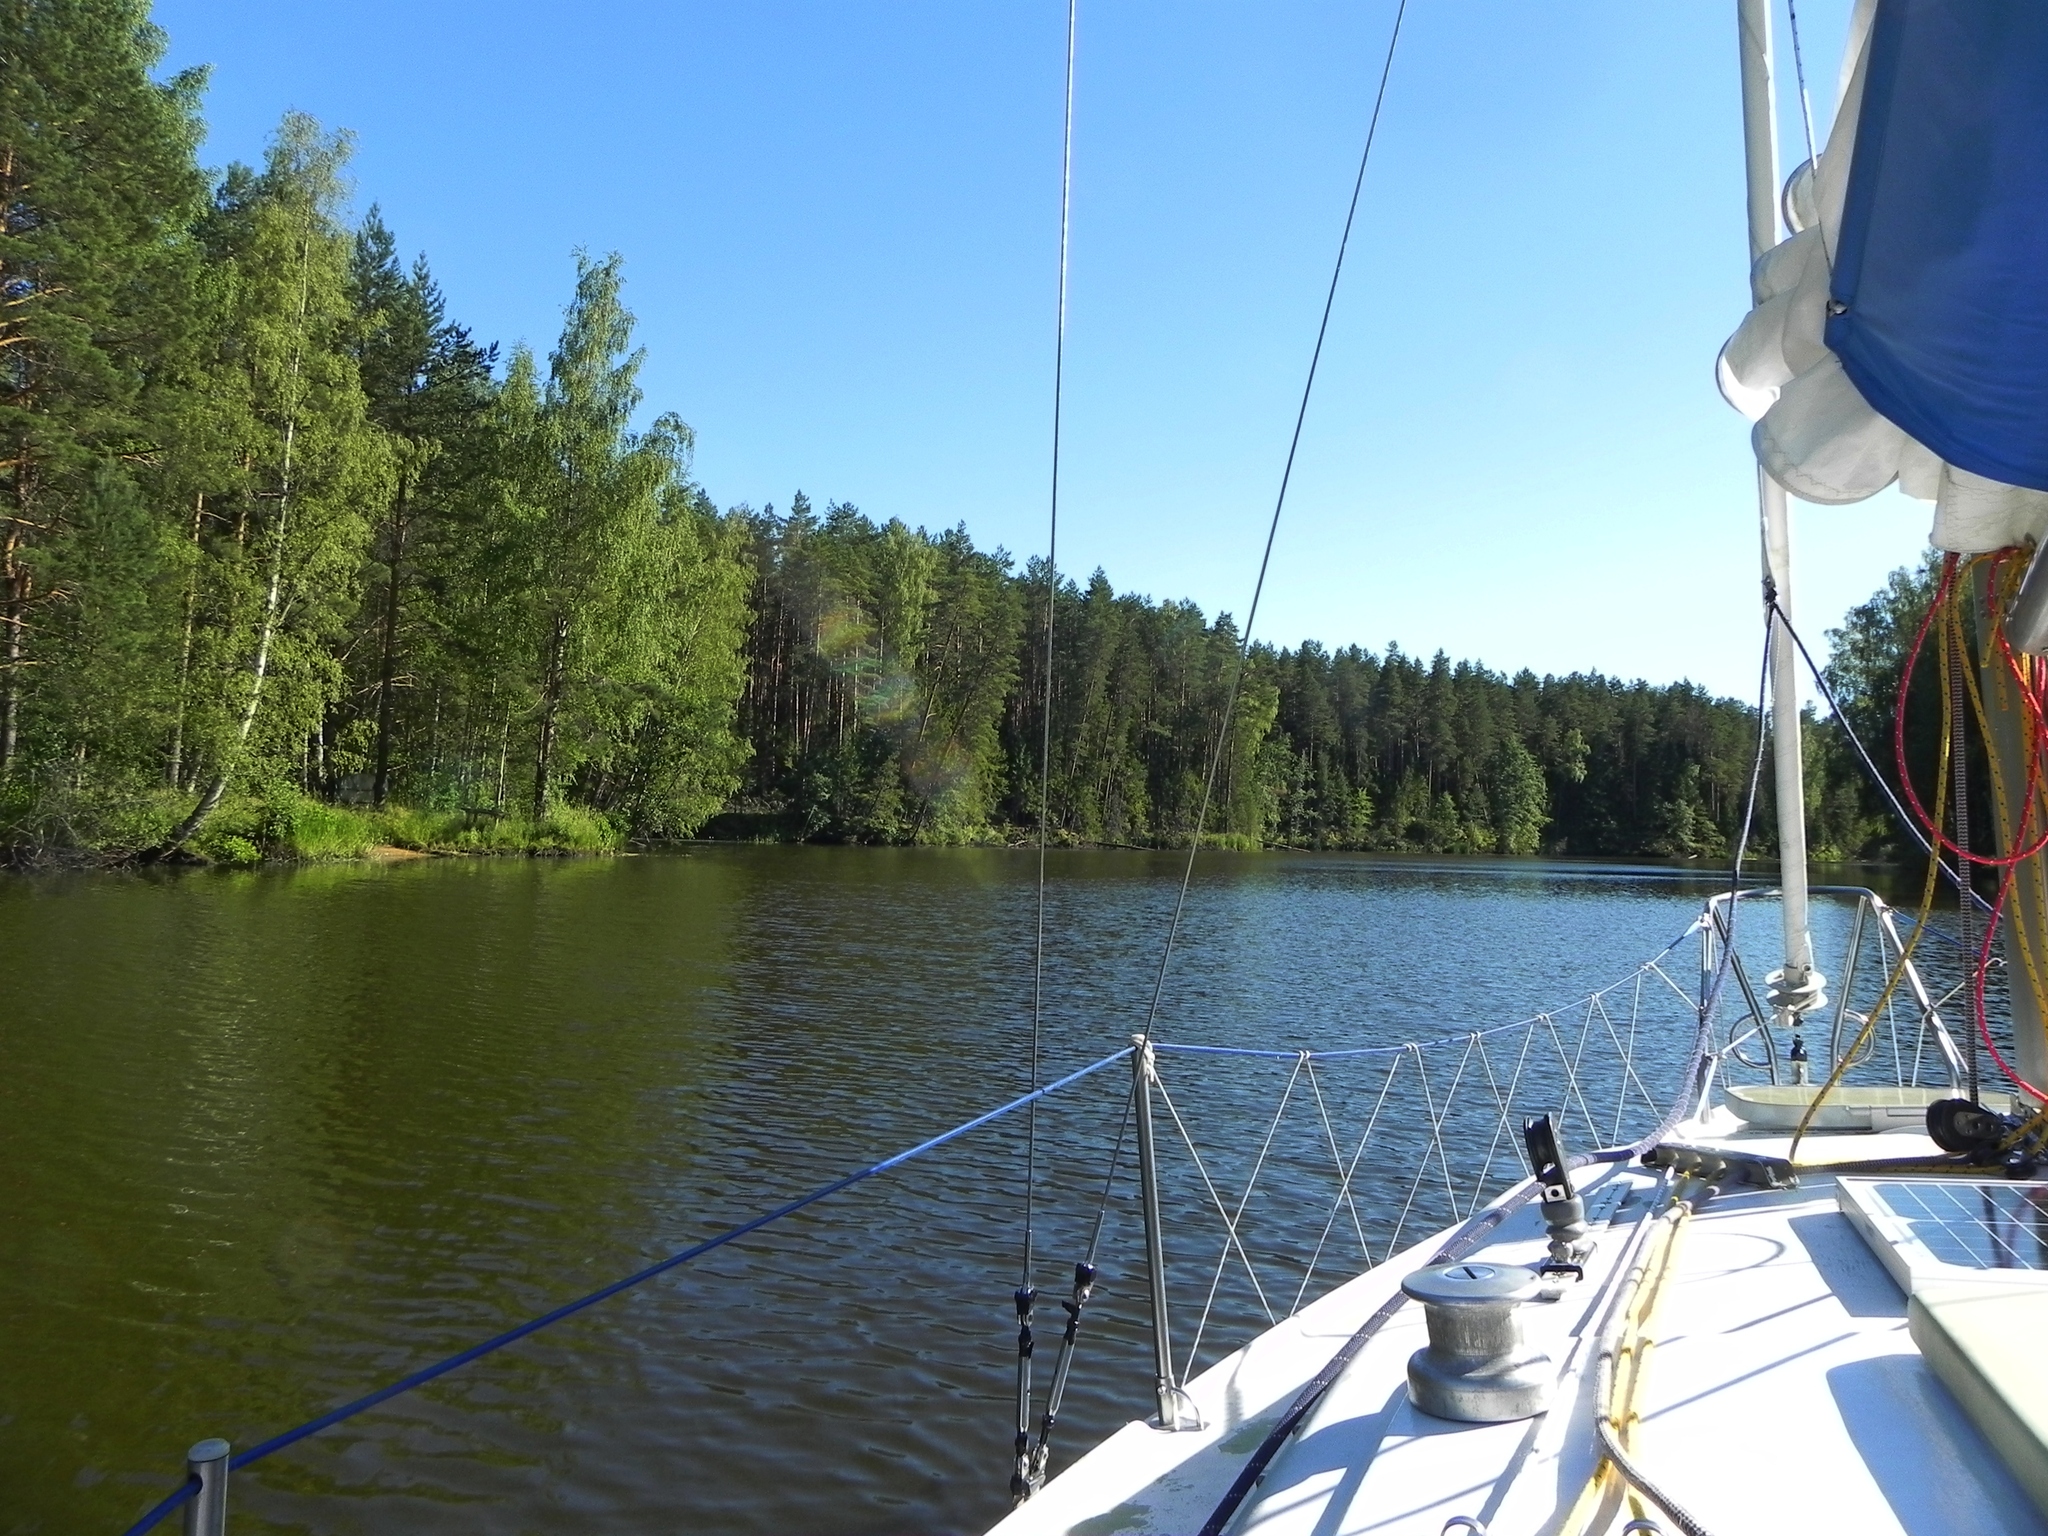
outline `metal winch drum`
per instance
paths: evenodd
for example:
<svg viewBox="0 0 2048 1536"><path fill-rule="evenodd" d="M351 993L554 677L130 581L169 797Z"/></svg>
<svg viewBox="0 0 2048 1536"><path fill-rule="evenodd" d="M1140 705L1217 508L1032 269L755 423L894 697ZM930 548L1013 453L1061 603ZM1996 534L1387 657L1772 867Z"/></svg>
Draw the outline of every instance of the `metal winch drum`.
<svg viewBox="0 0 2048 1536"><path fill-rule="evenodd" d="M1410 1357L1407 1372L1411 1399L1418 1409L1440 1419L1482 1423L1521 1420L1543 1412L1548 1406L1555 1369L1550 1355L1530 1347L1523 1338L1518 1312L1520 1305L1538 1296L1543 1281L1536 1272L1523 1266L1461 1261L1427 1268L1406 1276L1402 1290L1423 1305L1430 1344Z"/></svg>

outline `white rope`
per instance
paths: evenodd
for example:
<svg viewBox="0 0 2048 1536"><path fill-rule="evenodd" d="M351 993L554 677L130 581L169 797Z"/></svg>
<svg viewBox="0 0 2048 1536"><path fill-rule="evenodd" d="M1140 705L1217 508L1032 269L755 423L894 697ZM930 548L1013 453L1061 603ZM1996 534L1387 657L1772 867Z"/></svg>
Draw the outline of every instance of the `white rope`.
<svg viewBox="0 0 2048 1536"><path fill-rule="evenodd" d="M1155 1075L1153 1080L1208 1192L1212 1204L1225 1225L1229 1246L1235 1249L1246 1270L1270 1325L1277 1321L1267 1300L1253 1265L1240 1240L1236 1225L1224 1207L1216 1188L1187 1129L1162 1081Z"/></svg>
<svg viewBox="0 0 2048 1536"><path fill-rule="evenodd" d="M1343 1171L1342 1156L1336 1140L1334 1129L1312 1062L1307 1062L1309 1082L1315 1098L1327 1146L1331 1154L1333 1168L1340 1176L1339 1201L1349 1209L1355 1231L1362 1250L1367 1247L1361 1219L1354 1202L1349 1197L1348 1189L1341 1181Z"/></svg>
<svg viewBox="0 0 2048 1536"><path fill-rule="evenodd" d="M1440 1164L1444 1167L1447 1187L1449 1183L1448 1165L1440 1136L1440 1124L1421 1053L1419 1047L1414 1052L1418 1076L1420 1080L1432 1146ZM1400 1234L1404 1227L1428 1170L1431 1150L1426 1148L1410 1186L1388 1247L1390 1253L1398 1250ZM1452 1196L1453 1216L1455 1220L1455 1194L1453 1190Z"/></svg>
<svg viewBox="0 0 2048 1536"><path fill-rule="evenodd" d="M1627 1090L1632 1080L1653 1112L1657 1107L1633 1066L1634 1048L1641 1005L1642 975L1639 971L1631 1003L1627 1044L1622 1043L1611 1020L1603 1007L1602 1018L1619 1054L1623 1074L1617 1088L1617 1103L1613 1127L1609 1139L1618 1142L1627 1107Z"/></svg>
<svg viewBox="0 0 2048 1536"><path fill-rule="evenodd" d="M1691 995L1665 972L1655 961L1647 963L1644 969L1655 972L1690 1011L1697 1012L1697 1004Z"/></svg>
<svg viewBox="0 0 2048 1536"><path fill-rule="evenodd" d="M1284 1117L1295 1086L1308 1062L1308 1052L1297 1055L1295 1066L1287 1081L1237 1206L1232 1227L1241 1222L1275 1137ZM1219 1253L1208 1291L1188 1353L1188 1363L1183 1372L1183 1380L1193 1374L1194 1364L1230 1255L1230 1246L1227 1240Z"/></svg>
<svg viewBox="0 0 2048 1536"><path fill-rule="evenodd" d="M1318 1262L1339 1214L1342 1202L1352 1183L1358 1163L1362 1158L1388 1097L1393 1083L1406 1056L1398 1055L1389 1063L1388 1071L1372 1114L1349 1163L1344 1169L1338 1193L1338 1201L1333 1204L1303 1277L1290 1313L1298 1312ZM1368 1245L1363 1250L1363 1260L1369 1268L1373 1262Z"/></svg>
<svg viewBox="0 0 2048 1536"><path fill-rule="evenodd" d="M1592 1022L1599 1007L1600 993L1589 998L1580 1021L1580 1030L1569 1062L1566 1067L1567 1076L1579 1093L1581 1107L1586 1119L1586 1130L1590 1139L1598 1141L1600 1137L1599 1123L1591 1112L1589 1103L1584 1095L1581 1073L1585 1052L1591 1038Z"/></svg>
<svg viewBox="0 0 2048 1536"><path fill-rule="evenodd" d="M1541 1020L1547 1032L1564 1075L1564 1094L1559 1103L1559 1121L1568 1123L1571 1101L1576 1099L1589 1134L1597 1141L1598 1130L1586 1100L1580 1091L1576 1077L1553 1016L1545 1014Z"/></svg>
<svg viewBox="0 0 2048 1536"><path fill-rule="evenodd" d="M1618 1143L1627 1108L1627 1092L1628 1078L1636 1078L1633 1063L1642 1005L1642 978L1640 972L1631 1005L1626 1043L1620 1046L1623 1065L1627 1075L1618 1090L1616 1113L1610 1141Z"/></svg>
<svg viewBox="0 0 2048 1536"><path fill-rule="evenodd" d="M1459 1211L1455 1175L1442 1140L1443 1125L1448 1119L1474 1052L1479 1046L1479 1037L1475 1036L1461 1057L1456 1071L1443 1094L1441 1110L1433 1116L1432 1125L1436 1136L1440 1168L1443 1174L1450 1215L1453 1220L1463 1219Z"/></svg>
<svg viewBox="0 0 2048 1536"><path fill-rule="evenodd" d="M1590 1140L1601 1142L1604 1116L1594 1114L1588 1093L1605 1099L1606 1053L1613 1051L1617 1094L1610 1135L1618 1141L1636 1099L1654 1115L1661 1109L1635 1059L1650 1021L1645 1009L1667 993L1676 1000L1689 1027L1697 1023L1697 1006L1658 961L1701 927L1697 921L1664 952L1609 985L1582 997L1575 1038L1567 1040L1557 1014L1545 1011L1515 1023L1363 1052L1296 1051L1240 1193L1227 1203L1177 1105L1162 1082L1161 1098L1224 1232L1185 1360L1192 1375L1213 1322L1233 1255L1243 1268L1269 1325L1277 1318L1251 1253L1252 1205L1305 1078L1323 1146L1337 1185L1289 1306L1291 1316L1305 1304L1339 1221L1350 1226L1366 1269L1376 1262L1357 1194L1359 1175L1410 1059L1417 1079L1401 1103L1421 1109L1426 1136L1382 1253L1397 1252L1409 1223L1428 1206L1433 1180L1440 1179L1452 1221L1468 1216L1485 1200L1502 1148L1516 1145L1518 1115L1546 1107L1523 1102L1534 1095L1549 1096L1547 1069L1538 1071L1542 1039L1559 1074L1555 1111L1561 1129L1575 1112ZM1386 1067L1355 1145L1347 1157L1336 1131L1339 1103L1318 1069L1335 1061L1382 1061ZM1450 1141L1476 1146L1482 1128L1488 1139L1467 1190L1449 1154ZM1520 1031L1512 1065L1494 1058L1495 1043L1510 1030ZM1458 1060L1432 1080L1428 1056L1455 1047ZM1485 1096L1463 1094L1476 1062ZM1629 1006L1625 1026L1617 1006L1625 987ZM1483 1107L1484 1121L1473 1125L1471 1111Z"/></svg>
<svg viewBox="0 0 2048 1536"><path fill-rule="evenodd" d="M1524 1034L1521 1050L1505 1098L1495 1090L1500 1112L1479 1177L1479 1197L1483 1197L1484 1191L1501 1138L1504 1134L1512 1136L1511 1119L1523 1074L1535 1036L1532 1028ZM1494 1082L1490 1061L1487 1066L1490 1087Z"/></svg>

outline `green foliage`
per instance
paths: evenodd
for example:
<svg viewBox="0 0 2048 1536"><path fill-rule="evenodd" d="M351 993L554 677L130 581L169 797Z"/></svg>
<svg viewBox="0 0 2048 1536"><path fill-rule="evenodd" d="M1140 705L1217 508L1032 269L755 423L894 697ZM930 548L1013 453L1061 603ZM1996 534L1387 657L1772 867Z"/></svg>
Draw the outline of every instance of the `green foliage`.
<svg viewBox="0 0 2048 1536"><path fill-rule="evenodd" d="M351 682L338 719L328 725L327 779L368 771L372 803L383 804L396 773L405 769L400 737L409 724L407 702L417 698L415 665L439 674L438 621L449 617L451 544L461 541L470 488L480 481L495 439L490 427L495 348L478 346L465 328L447 319L445 301L422 255L407 274L397 259L395 240L374 205L356 236L350 270L356 322L352 343L370 419L391 436L395 469L364 574L365 601L344 651Z"/></svg>
<svg viewBox="0 0 2048 1536"><path fill-rule="evenodd" d="M530 364L518 357L506 386L507 459L518 468L506 491L505 530L496 547L497 584L511 610L506 627L526 638L513 652L531 659L526 685L533 728L530 816L545 821L564 782L574 797L649 836L688 832L705 819L735 784L742 749L730 729L731 702L738 689L745 582L738 541L686 475L694 434L677 416L661 415L644 431L630 430L642 353L628 351L633 319L620 302L621 263L616 254L601 262L580 257L576 294L538 399Z"/></svg>
<svg viewBox="0 0 2048 1536"><path fill-rule="evenodd" d="M349 808L325 804L302 795L296 795L267 807L269 815L262 829L264 848L276 856L310 862L360 857L383 840L369 818Z"/></svg>
<svg viewBox="0 0 2048 1536"><path fill-rule="evenodd" d="M1754 717L1747 707L1683 683L1662 689L1592 676L1507 678L1439 655L1426 664L1400 653L1328 652L1311 641L1292 651L1253 647L1216 775L1203 840L1221 845L1383 849L1454 853L1717 854L1741 810ZM717 830L855 842L1024 838L1036 829L1047 586L1041 564L1013 575L1007 556L977 553L961 527L934 538L833 504L820 519L800 494L786 516L750 514L755 582L740 725L754 748L735 804ZM1099 571L1085 585L1062 582L1053 613L1050 828L1062 841L1184 846L1193 829L1238 655L1239 634L1227 614L1210 623L1194 606L1117 593Z"/></svg>
<svg viewBox="0 0 2048 1536"><path fill-rule="evenodd" d="M1513 856L1536 853L1549 818L1547 784L1539 764L1518 736L1504 735L1488 764L1486 775L1495 851ZM1697 785L1698 764L1687 764L1682 773L1691 775L1691 783Z"/></svg>
<svg viewBox="0 0 2048 1536"><path fill-rule="evenodd" d="M197 790L196 804L169 840L188 840L216 810L230 788L291 777L325 724L327 704L342 688L337 650L360 598L358 578L373 508L382 501L394 464L388 439L369 421L350 339L357 321L349 281L352 240L339 220L348 143L297 113L284 119L260 175L233 167L200 229L221 298L207 369L208 409L190 434L206 441L186 465L182 490L197 484L176 776Z"/></svg>
<svg viewBox="0 0 2048 1536"><path fill-rule="evenodd" d="M1931 550L1917 567L1893 570L1882 589L1847 615L1841 627L1828 631L1829 658L1825 671L1844 718L1807 719L1805 737L1810 844L1821 854L1849 858L1916 856L1882 791L1857 756L1847 734L1851 728L1871 754L1884 783L1899 794L1894 746L1900 683L1912 639L1938 588L1941 556ZM1905 713L1905 755L1922 797L1931 793L1945 712L1934 641L1930 638L1914 678ZM1994 846L1987 794L1978 797L1971 825L1975 847ZM1989 766L1975 728L1968 733L1969 773L1972 784L1989 784Z"/></svg>
<svg viewBox="0 0 2048 1536"><path fill-rule="evenodd" d="M1023 599L1006 554L976 551L963 526L934 537L894 521L877 527L848 505L833 504L821 521L800 493L786 516L747 514L754 579L739 726L753 748L739 789L742 808L786 819L801 837L851 842L976 841L988 838L1009 779L1002 725L1016 700Z"/></svg>
<svg viewBox="0 0 2048 1536"><path fill-rule="evenodd" d="M621 258L580 256L561 334L543 364L522 348L504 363L453 319L423 255L407 265L376 207L353 229L345 216L347 140L294 113L283 119L261 170L232 165L210 189L195 160L201 77L151 78L165 44L134 0L0 0L0 286L0 853L19 859L190 850L217 860L350 858L384 844L425 852L595 851L718 830L854 842L960 842L1029 837L1042 810L1059 840L1168 847L1200 835L1215 846L1719 857L1741 814L1754 731L1751 707L1689 686L1499 673L1445 657L1256 645L1244 662L1231 616L1063 578L974 545L963 524L935 534L838 504L721 512L691 479L692 429L672 413L644 414ZM1931 588L1931 569L1901 573L1830 638L1845 714L1885 762L1899 661ZM1884 807L1857 778L1841 720L1806 724L1813 846L1848 855L1884 847ZM1909 756L1928 761L1939 716L1929 667L1908 703Z"/></svg>
<svg viewBox="0 0 2048 1536"><path fill-rule="evenodd" d="M144 5L128 0L6 0L0 14L0 452L0 828L17 824L31 842L84 803L108 799L101 774L133 791L168 703L148 653L160 639L167 562L141 496L159 450L157 420L176 409L199 268L191 230L205 186L193 160L201 75L190 71L162 84L150 76L166 45Z"/></svg>
<svg viewBox="0 0 2048 1536"><path fill-rule="evenodd" d="M431 847L585 850L694 832L735 787L748 748L734 728L749 593L745 522L721 515L688 478L690 429L665 414L643 430L618 258L584 262L546 382L523 355L496 379L495 354L454 321L423 257L406 266L375 207L356 230L345 222L347 138L287 114L260 169L232 165L211 190L196 164L200 75L152 81L164 44L143 7L118 0L0 0L0 285L0 858L194 854L217 859L353 857L391 832L373 812L395 795L445 823L401 829ZM898 571L892 591L913 591L916 571ZM505 811L532 784L523 819Z"/></svg>

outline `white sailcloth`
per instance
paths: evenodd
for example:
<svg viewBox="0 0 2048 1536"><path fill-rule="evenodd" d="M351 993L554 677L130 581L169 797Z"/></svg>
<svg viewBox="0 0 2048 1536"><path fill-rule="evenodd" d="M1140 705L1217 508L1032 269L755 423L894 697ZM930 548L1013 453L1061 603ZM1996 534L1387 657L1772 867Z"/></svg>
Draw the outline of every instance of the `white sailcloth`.
<svg viewBox="0 0 2048 1536"><path fill-rule="evenodd" d="M1716 374L1724 397L1754 423L1751 436L1758 462L1784 490L1808 502L1833 505L1859 502L1896 483L1907 496L1936 503L1930 541L1939 549L1967 554L2000 548L2048 533L2048 493L1997 482L1950 465L1873 409L1824 342L1831 277L1863 95L1873 0L1860 0L1853 16L1839 108L1818 164L1795 173L1784 203L1795 232L1758 259L1751 277L1756 304L1721 351Z"/></svg>

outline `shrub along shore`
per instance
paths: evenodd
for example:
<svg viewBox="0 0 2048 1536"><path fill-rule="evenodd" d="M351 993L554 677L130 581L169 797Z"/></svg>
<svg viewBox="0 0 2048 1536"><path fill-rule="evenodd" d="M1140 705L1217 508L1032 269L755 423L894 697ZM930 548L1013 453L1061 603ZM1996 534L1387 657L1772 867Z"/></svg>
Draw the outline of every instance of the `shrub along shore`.
<svg viewBox="0 0 2048 1536"><path fill-rule="evenodd" d="M410 855L550 855L615 853L624 849L624 839L609 821L572 806L560 806L538 823L519 815L480 808L427 811L393 805L381 808L327 804L302 793L264 799L237 797L226 800L199 835L183 845L172 861L187 864L251 865L266 862L329 862ZM132 808L138 824L121 839L129 849L156 849L185 806L168 795ZM137 855L116 848L106 859L124 863Z"/></svg>

